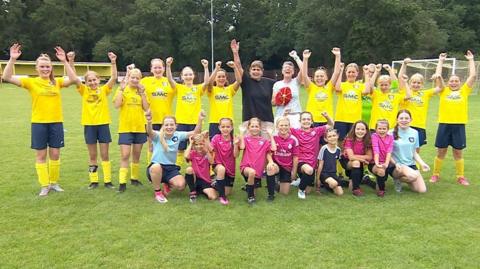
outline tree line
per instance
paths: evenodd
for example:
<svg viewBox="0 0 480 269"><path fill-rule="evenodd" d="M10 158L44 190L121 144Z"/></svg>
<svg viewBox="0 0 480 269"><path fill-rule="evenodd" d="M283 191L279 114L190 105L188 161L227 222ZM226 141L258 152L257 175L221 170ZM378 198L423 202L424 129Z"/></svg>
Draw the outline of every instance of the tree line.
<svg viewBox="0 0 480 269"><path fill-rule="evenodd" d="M394 59L436 57L440 51L448 51L450 55L459 57L468 49L474 50L480 46L480 2L476 0L251 0L213 0L214 50L215 60L230 60L229 42L233 37L240 41L242 62L247 63L254 59L263 59L266 69L279 68L291 49L302 50L307 47L313 51L311 66L333 66L333 58L330 52L332 47L341 47L344 62L373 63L387 63ZM155 57L175 56L175 69L188 65L200 70L200 58L210 59L210 0L137 0L133 1L113 0L0 0L0 45L2 49L1 59L8 59L8 48L12 42L20 42L23 46L22 60L34 60L42 51L53 55L53 47L58 44L68 50L76 50L77 61L107 61L107 51L114 51L119 57L120 66L133 62L144 70L148 70L149 60Z"/></svg>

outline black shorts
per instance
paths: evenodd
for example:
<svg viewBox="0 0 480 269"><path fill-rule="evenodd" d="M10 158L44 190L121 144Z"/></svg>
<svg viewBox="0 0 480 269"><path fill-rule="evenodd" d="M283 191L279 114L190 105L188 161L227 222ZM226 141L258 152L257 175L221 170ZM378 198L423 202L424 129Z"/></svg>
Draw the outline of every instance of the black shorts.
<svg viewBox="0 0 480 269"><path fill-rule="evenodd" d="M337 174L333 173L321 173L320 176L320 182L327 187L328 187L328 184L325 183L325 180L330 177L337 181L337 182L340 187L341 183L341 182Z"/></svg>
<svg viewBox="0 0 480 269"><path fill-rule="evenodd" d="M176 176L181 175L180 172L180 166L174 165L168 165L160 164L162 168L162 177L161 182L163 183L167 183L173 178ZM147 177L150 182L152 181L151 178L150 172L149 170L152 165L154 165L154 163L150 163L146 169L146 173Z"/></svg>
<svg viewBox="0 0 480 269"><path fill-rule="evenodd" d="M189 132L194 130L196 126L196 124L177 124L177 131L182 131ZM188 139L181 141L179 144L178 150L185 150L187 146L188 142Z"/></svg>
<svg viewBox="0 0 480 269"><path fill-rule="evenodd" d="M419 142L420 147L426 144L427 144L427 140L426 131L425 129L416 127L411 127L416 130L417 130L418 134Z"/></svg>
<svg viewBox="0 0 480 269"><path fill-rule="evenodd" d="M84 128L84 133L85 143L88 144L93 144L100 143L108 143L112 142L111 135L109 127L109 124L104 124L102 125L85 125Z"/></svg>
<svg viewBox="0 0 480 269"><path fill-rule="evenodd" d="M204 180L198 177L197 176L195 183L195 189L197 193L203 193L203 191L204 189L213 188L211 185Z"/></svg>
<svg viewBox="0 0 480 269"><path fill-rule="evenodd" d="M162 125L163 124L152 124L152 129L156 131L159 131L161 129Z"/></svg>
<svg viewBox="0 0 480 269"><path fill-rule="evenodd" d="M353 123L344 122L340 122L336 121L334 124L334 129L336 129L339 136L339 140L343 140L346 136L352 127L353 125Z"/></svg>
<svg viewBox="0 0 480 269"><path fill-rule="evenodd" d="M280 184L281 183L291 183L291 171L286 170L286 169L281 166L277 164L279 168L279 172L275 175L278 175Z"/></svg>
<svg viewBox="0 0 480 269"><path fill-rule="evenodd" d="M147 134L145 133L136 133L131 132L127 133L119 133L119 137L118 142L119 145L125 145L140 144L144 144L147 140Z"/></svg>
<svg viewBox="0 0 480 269"><path fill-rule="evenodd" d="M53 148L60 148L64 147L64 135L63 122L57 123L31 123L31 149L42 150L48 147Z"/></svg>
<svg viewBox="0 0 480 269"><path fill-rule="evenodd" d="M297 168L297 174L301 179L301 177L303 174L301 171L301 167L306 164L308 163L303 162L299 162ZM313 180L309 186L314 186L315 182L315 180ZM315 177L316 170L314 167L314 171L312 175Z"/></svg>
<svg viewBox="0 0 480 269"><path fill-rule="evenodd" d="M449 145L456 149L460 150L466 148L466 141L465 124L451 124L439 123L436 136L435 147L440 148L448 148Z"/></svg>
<svg viewBox="0 0 480 269"><path fill-rule="evenodd" d="M390 165L387 169L387 173L391 176L393 177L393 171L395 170L396 166L394 165ZM408 167L412 168L414 170L418 170L417 166L415 165L409 165Z"/></svg>

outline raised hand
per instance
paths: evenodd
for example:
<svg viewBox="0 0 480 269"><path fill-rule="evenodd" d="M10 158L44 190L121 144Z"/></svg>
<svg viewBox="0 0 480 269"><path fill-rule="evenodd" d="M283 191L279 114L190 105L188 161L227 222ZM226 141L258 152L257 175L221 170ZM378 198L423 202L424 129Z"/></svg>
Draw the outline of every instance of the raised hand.
<svg viewBox="0 0 480 269"><path fill-rule="evenodd" d="M369 68L368 65L364 65L363 67L363 71L364 73L368 73L369 72Z"/></svg>
<svg viewBox="0 0 480 269"><path fill-rule="evenodd" d="M167 66L171 66L172 62L173 64L174 59L172 57L168 57L166 60L166 64Z"/></svg>
<svg viewBox="0 0 480 269"><path fill-rule="evenodd" d="M375 70L379 72L380 72L382 68L382 64L378 64L376 65L375 66Z"/></svg>
<svg viewBox="0 0 480 269"><path fill-rule="evenodd" d="M233 61L229 61L225 64L228 66L233 69L235 68L235 65Z"/></svg>
<svg viewBox="0 0 480 269"><path fill-rule="evenodd" d="M235 136L233 142L234 145L238 145L240 142L240 138L237 136Z"/></svg>
<svg viewBox="0 0 480 269"><path fill-rule="evenodd" d="M66 54L64 50L59 46L57 46L54 48L56 52L56 57L62 62L66 62Z"/></svg>
<svg viewBox="0 0 480 269"><path fill-rule="evenodd" d="M215 68L220 68L222 64L222 62L221 61L217 61L215 64Z"/></svg>
<svg viewBox="0 0 480 269"><path fill-rule="evenodd" d="M392 70L391 69L391 66L387 64L383 64L383 68L388 71Z"/></svg>
<svg viewBox="0 0 480 269"><path fill-rule="evenodd" d="M131 63L133 64L127 65L126 69L127 71L128 72L134 69L135 68L135 64Z"/></svg>
<svg viewBox="0 0 480 269"><path fill-rule="evenodd" d="M474 58L474 54L469 50L468 49L465 55L465 58L468 60L473 60Z"/></svg>
<svg viewBox="0 0 480 269"><path fill-rule="evenodd" d="M75 58L76 55L74 51L69 51L67 54L67 60L70 62L74 62Z"/></svg>
<svg viewBox="0 0 480 269"><path fill-rule="evenodd" d="M274 131L272 127L267 127L266 130L267 134L271 137L273 136L273 131Z"/></svg>
<svg viewBox="0 0 480 269"><path fill-rule="evenodd" d="M331 51L333 55L334 54L336 56L342 55L341 54L341 52L340 48L335 47L331 49L333 50Z"/></svg>
<svg viewBox="0 0 480 269"><path fill-rule="evenodd" d="M21 45L17 43L14 43L10 48L10 58L15 60L19 58L22 53L21 50Z"/></svg>
<svg viewBox="0 0 480 269"><path fill-rule="evenodd" d="M407 64L411 63L412 59L410 58L405 58L403 62L406 64Z"/></svg>
<svg viewBox="0 0 480 269"><path fill-rule="evenodd" d="M115 54L112 52L108 52L108 55L107 53L109 60L110 58L111 63L115 63L117 58L116 54Z"/></svg>
<svg viewBox="0 0 480 269"><path fill-rule="evenodd" d="M202 58L201 63L204 68L208 68L208 60L204 59L203 60Z"/></svg>
<svg viewBox="0 0 480 269"><path fill-rule="evenodd" d="M245 134L245 133L247 129L243 124L240 124L239 129L241 135Z"/></svg>
<svg viewBox="0 0 480 269"><path fill-rule="evenodd" d="M233 39L230 44L230 49L231 47L232 52L238 52L240 47L240 42L238 42L234 39Z"/></svg>
<svg viewBox="0 0 480 269"><path fill-rule="evenodd" d="M447 53L440 53L439 58L439 60L443 60L444 61L447 57Z"/></svg>
<svg viewBox="0 0 480 269"><path fill-rule="evenodd" d="M306 48L303 52L303 57L304 59L308 59L311 55L311 51L307 49Z"/></svg>
<svg viewBox="0 0 480 269"><path fill-rule="evenodd" d="M289 52L289 56L293 58L298 57L297 52L294 50L293 50Z"/></svg>

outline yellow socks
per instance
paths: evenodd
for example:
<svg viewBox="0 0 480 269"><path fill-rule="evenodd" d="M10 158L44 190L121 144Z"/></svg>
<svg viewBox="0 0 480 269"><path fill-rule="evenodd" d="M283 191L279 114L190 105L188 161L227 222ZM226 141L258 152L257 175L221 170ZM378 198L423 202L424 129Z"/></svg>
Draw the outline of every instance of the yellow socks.
<svg viewBox="0 0 480 269"><path fill-rule="evenodd" d="M150 164L152 156L152 151L151 153L148 149L147 151L147 159L146 157L147 165L149 165Z"/></svg>
<svg viewBox="0 0 480 269"><path fill-rule="evenodd" d="M337 174L340 175L345 175L345 171L343 167L341 165L339 161L336 162L337 166Z"/></svg>
<svg viewBox="0 0 480 269"><path fill-rule="evenodd" d="M104 179L104 183L110 183L111 181L111 162L109 161L102 161L101 166L102 164L102 168Z"/></svg>
<svg viewBox="0 0 480 269"><path fill-rule="evenodd" d="M49 173L49 179L51 184L55 184L58 182L60 174L60 160L49 160L49 170L48 175Z"/></svg>
<svg viewBox="0 0 480 269"><path fill-rule="evenodd" d="M181 167L182 167L182 166L184 163L184 158L183 153L184 153L183 151L179 151L177 154L177 156L176 165L177 165Z"/></svg>
<svg viewBox="0 0 480 269"><path fill-rule="evenodd" d="M89 179L91 183L98 183L98 166L96 165L90 165L89 168Z"/></svg>
<svg viewBox="0 0 480 269"><path fill-rule="evenodd" d="M131 179L133 179L138 180L139 178L139 163L133 163L133 161L130 165L131 171Z"/></svg>
<svg viewBox="0 0 480 269"><path fill-rule="evenodd" d="M441 159L437 157L435 157L434 162L433 175L439 176L440 174L440 172L442 168L443 163L443 159Z"/></svg>
<svg viewBox="0 0 480 269"><path fill-rule="evenodd" d="M464 160L463 158L455 161L456 175L457 178L464 177Z"/></svg>
<svg viewBox="0 0 480 269"><path fill-rule="evenodd" d="M48 167L46 163L37 163L36 162L35 167L37 173L37 177L39 182L42 187L47 187L49 184L49 178Z"/></svg>
<svg viewBox="0 0 480 269"><path fill-rule="evenodd" d="M119 183L122 184L126 184L127 182L128 172L128 168L120 168L119 171Z"/></svg>

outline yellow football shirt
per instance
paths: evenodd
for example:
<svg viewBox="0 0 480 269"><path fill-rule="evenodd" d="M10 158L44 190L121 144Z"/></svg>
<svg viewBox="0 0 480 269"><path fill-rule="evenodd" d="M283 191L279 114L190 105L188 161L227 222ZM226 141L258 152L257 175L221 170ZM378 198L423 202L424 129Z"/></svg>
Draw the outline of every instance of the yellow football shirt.
<svg viewBox="0 0 480 269"><path fill-rule="evenodd" d="M312 113L314 122L318 122L322 123L328 121L320 114L325 111L332 117L333 115L333 95L334 87L330 80L325 86L317 86L315 83L311 82L307 88L308 95L307 100L306 111Z"/></svg>
<svg viewBox="0 0 480 269"><path fill-rule="evenodd" d="M464 124L468 123L468 98L471 92L472 88L465 84L457 91L452 91L449 87L445 87L440 94L439 115L439 123Z"/></svg>
<svg viewBox="0 0 480 269"><path fill-rule="evenodd" d="M375 129L376 124L379 119L384 119L388 120L390 129L391 127L392 129L396 122L396 115L398 111L400 102L405 98L405 94L390 92L384 93L379 89L374 89L371 94L372 104L371 114L369 126L370 129Z"/></svg>
<svg viewBox="0 0 480 269"><path fill-rule="evenodd" d="M50 123L63 122L62 105L62 101L60 93L60 90L63 86L64 78L55 78L55 85L52 85L50 79L43 79L39 77L33 78L20 78L21 87L28 90L32 99L32 110L31 123Z"/></svg>
<svg viewBox="0 0 480 269"><path fill-rule="evenodd" d="M209 100L209 104L210 108L209 113L209 123L219 123L220 118L229 118L233 120L233 97L236 92L232 84L226 87L221 87L213 86L212 90L207 93Z"/></svg>
<svg viewBox="0 0 480 269"><path fill-rule="evenodd" d="M136 89L132 89L128 85L123 92L119 89L116 91L114 101L119 93L123 95L123 101L120 107L119 120L119 126L118 133L128 133L132 132L137 133L145 133L146 131L145 127L146 121L142 104L142 97L138 94Z"/></svg>
<svg viewBox="0 0 480 269"><path fill-rule="evenodd" d="M203 93L203 85L201 84L192 85L190 88L182 84L177 83L176 86L177 96L176 111L175 115L177 123L184 124L196 124L198 120L198 116L200 112L201 108L201 97Z"/></svg>
<svg viewBox="0 0 480 269"><path fill-rule="evenodd" d="M152 76L143 78L140 82L145 88L148 103L149 103L152 116L152 124L163 124L163 118L168 115L173 115L172 109L175 92L172 88L167 78L163 77L158 79Z"/></svg>
<svg viewBox="0 0 480 269"><path fill-rule="evenodd" d="M341 82L341 91L338 95L337 108L336 107L335 121L345 122L349 123L353 123L361 119L362 115L362 93L365 88L365 84L357 81L352 83L350 82Z"/></svg>
<svg viewBox="0 0 480 269"><path fill-rule="evenodd" d="M108 96L111 92L112 89L107 86L109 85L104 85L94 90L87 86L82 84L77 87L77 90L82 97L82 108L81 125L100 125L107 124L111 123L108 100Z"/></svg>
<svg viewBox="0 0 480 269"><path fill-rule="evenodd" d="M411 126L419 128L426 129L426 125L429 103L431 98L435 93L435 89L433 88L431 89L415 91L412 91L410 99L401 101L400 105L400 109L405 109L411 112L412 117ZM404 92L404 90L401 91Z"/></svg>

